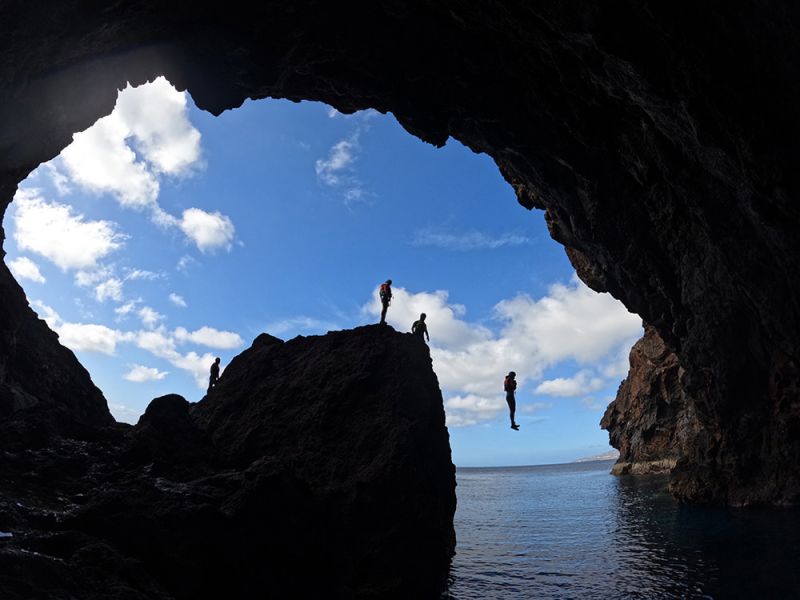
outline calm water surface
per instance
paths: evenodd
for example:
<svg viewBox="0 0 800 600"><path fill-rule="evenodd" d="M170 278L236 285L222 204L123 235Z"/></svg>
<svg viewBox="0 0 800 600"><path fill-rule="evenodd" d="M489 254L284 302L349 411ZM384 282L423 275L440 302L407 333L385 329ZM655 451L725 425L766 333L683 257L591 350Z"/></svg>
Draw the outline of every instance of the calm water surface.
<svg viewBox="0 0 800 600"><path fill-rule="evenodd" d="M582 598L704 598L723 599L800 598L800 511L726 510L679 506L664 490L665 478L619 478L608 475L613 460L591 463L511 468L460 468L457 472L458 507L455 518L458 551L453 561L450 599Z"/></svg>

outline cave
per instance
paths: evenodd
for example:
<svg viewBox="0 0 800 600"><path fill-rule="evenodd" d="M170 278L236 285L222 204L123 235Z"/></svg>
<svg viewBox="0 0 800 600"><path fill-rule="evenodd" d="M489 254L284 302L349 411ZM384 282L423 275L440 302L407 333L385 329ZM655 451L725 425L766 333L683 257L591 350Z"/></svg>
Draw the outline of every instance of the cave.
<svg viewBox="0 0 800 600"><path fill-rule="evenodd" d="M672 493L683 502L736 505L790 505L800 498L800 375L797 363L800 323L796 191L798 81L794 69L799 54L795 28L800 8L776 2L697 5L615 2L600 7L586 1L535 5L526 2L437 4L404 2L331 5L309 2L275 2L258 6L236 3L220 8L178 3L16 5L4 8L0 124L0 193L5 211L20 181L70 143L72 136L112 110L118 90L163 75L213 115L239 106L247 99L320 100L345 113L369 108L392 113L409 133L439 147L450 137L493 158L523 207L545 211L551 236L563 246L581 279L594 290L609 292L645 320L650 344L627 379L659 383L626 387L605 420L625 462L669 460ZM0 277L0 407L6 415L24 411L36 425L23 434L86 436L112 420L104 401L73 357L28 307L23 293L4 264ZM660 435L641 435L636 422L657 424Z"/></svg>

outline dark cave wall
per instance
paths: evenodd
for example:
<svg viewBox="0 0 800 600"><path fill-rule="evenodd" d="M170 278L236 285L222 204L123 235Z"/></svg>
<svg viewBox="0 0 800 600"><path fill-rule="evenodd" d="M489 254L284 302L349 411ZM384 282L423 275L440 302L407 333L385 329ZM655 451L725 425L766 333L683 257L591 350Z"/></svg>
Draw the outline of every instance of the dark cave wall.
<svg viewBox="0 0 800 600"><path fill-rule="evenodd" d="M7 203L14 185L40 162L53 157L81 130L112 109L117 89L164 73L179 88L188 89L199 107L218 113L249 98L277 97L326 101L344 112L370 107L392 112L409 132L433 144L443 144L449 135L493 157L524 207L546 209L551 235L565 246L581 277L599 291L609 291L656 330L684 367L681 386L701 432L676 469L672 488L682 499L733 503L797 501L800 436L797 357L800 327L797 184L798 144L798 6L778 1L687 3L619 2L473 2L404 2L334 4L313 2L232 3L207 8L190 3L118 2L6 3L0 11L0 31L5 42L0 63L0 185ZM30 320L21 313L8 313L4 327L15 319Z"/></svg>

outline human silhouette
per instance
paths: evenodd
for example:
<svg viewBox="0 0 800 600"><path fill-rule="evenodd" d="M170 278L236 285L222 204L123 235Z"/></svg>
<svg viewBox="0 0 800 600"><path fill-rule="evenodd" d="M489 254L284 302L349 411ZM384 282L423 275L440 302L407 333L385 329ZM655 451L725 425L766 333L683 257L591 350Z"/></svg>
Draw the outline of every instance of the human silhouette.
<svg viewBox="0 0 800 600"><path fill-rule="evenodd" d="M215 362L211 365L210 370L209 384L207 392L208 394L217 383L218 383L220 370L220 357L216 357Z"/></svg>
<svg viewBox="0 0 800 600"><path fill-rule="evenodd" d="M386 324L386 314L392 298L392 292L391 288L392 280L388 278L380 287L379 294L382 306L380 324Z"/></svg>
<svg viewBox="0 0 800 600"><path fill-rule="evenodd" d="M419 320L415 321L412 325L411 332L415 335L422 339L424 335L429 343L430 339L425 321L426 317L426 313L421 313Z"/></svg>
<svg viewBox="0 0 800 600"><path fill-rule="evenodd" d="M511 423L511 428L515 430L519 430L519 426L515 421L515 410L516 406L515 397L515 392L517 385L515 378L517 374L513 371L510 371L504 380L504 389L506 393L506 400L509 407Z"/></svg>

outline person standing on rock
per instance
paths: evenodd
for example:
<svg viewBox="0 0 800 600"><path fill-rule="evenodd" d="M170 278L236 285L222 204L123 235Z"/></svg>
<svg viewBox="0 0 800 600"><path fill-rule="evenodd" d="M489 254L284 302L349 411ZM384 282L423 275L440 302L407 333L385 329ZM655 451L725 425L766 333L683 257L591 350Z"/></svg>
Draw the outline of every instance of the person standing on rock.
<svg viewBox="0 0 800 600"><path fill-rule="evenodd" d="M382 306L380 324L385 325L386 323L386 314L392 298L392 292L391 288L392 280L388 279L380 286L379 295Z"/></svg>
<svg viewBox="0 0 800 600"><path fill-rule="evenodd" d="M213 387L218 383L220 371L220 357L216 357L215 362L211 365L210 370L209 384L207 392L209 394Z"/></svg>
<svg viewBox="0 0 800 600"><path fill-rule="evenodd" d="M415 321L412 325L411 331L413 335L417 336L422 340L424 335L429 343L430 339L425 321L426 317L426 313L421 313L419 320Z"/></svg>
<svg viewBox="0 0 800 600"><path fill-rule="evenodd" d="M510 371L504 380L504 389L506 393L506 400L509 407L511 423L511 428L516 431L519 430L519 426L515 421L515 410L516 406L515 397L515 391L517 387L516 374L514 371Z"/></svg>

